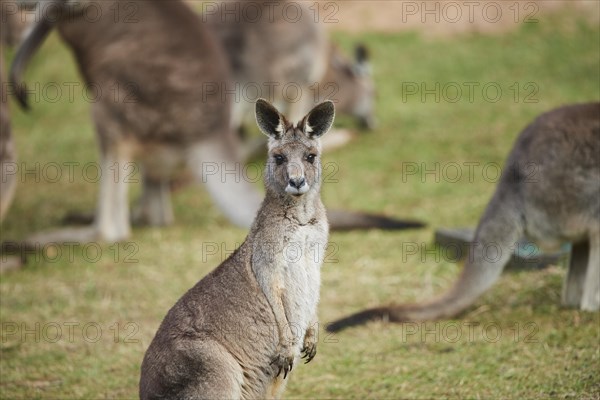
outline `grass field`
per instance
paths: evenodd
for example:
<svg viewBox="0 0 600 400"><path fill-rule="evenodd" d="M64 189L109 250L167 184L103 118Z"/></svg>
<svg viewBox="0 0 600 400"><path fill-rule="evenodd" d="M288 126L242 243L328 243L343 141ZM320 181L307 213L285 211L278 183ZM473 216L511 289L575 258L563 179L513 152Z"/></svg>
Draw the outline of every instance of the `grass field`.
<svg viewBox="0 0 600 400"><path fill-rule="evenodd" d="M495 186L496 165L501 165L519 131L539 113L565 103L600 99L600 30L574 15L564 13L540 18L538 22L500 36L474 35L427 39L416 33L350 35L336 32L335 39L348 49L358 38L372 48L377 85L379 129L326 156L324 161L338 167L322 188L327 206L366 210L428 221L429 229L397 233L376 231L332 234L333 251L324 265L320 317L323 324L347 313L380 303L410 301L437 294L452 283L460 267L430 250L434 227L475 226ZM32 256L23 270L0 277L1 361L0 398L136 398L142 356L165 313L184 292L219 263L245 237L246 231L232 227L216 210L201 187L187 187L173 197L177 222L165 229L136 229L130 242L97 247L49 249L42 255ZM555 266L539 271L510 271L463 316L453 321L424 325L386 325L378 322L330 336L321 334L318 355L311 364L295 368L285 398L600 398L600 316L559 307L563 269ZM38 172L27 174L19 185L15 201L2 227L2 238L22 238L29 233L58 226L66 212L93 210L98 186L84 178L83 165L98 160L96 142L89 116L89 105L76 90L73 102L65 94L56 102L32 100L33 110L28 116L12 105L14 129L21 165L32 169L39 162ZM26 77L30 85L80 81L67 50L54 34L34 60ZM64 175L56 181L48 163L59 163ZM438 81L439 103L433 93L422 98L422 87L433 89ZM418 244L423 254L407 254L409 244ZM67 162L75 162L73 179L65 173ZM219 248L218 254L207 254L208 245ZM455 180L455 164L463 175ZM471 174L467 163L476 163ZM140 191L134 184L132 198ZM464 89L458 97L456 87Z"/></svg>

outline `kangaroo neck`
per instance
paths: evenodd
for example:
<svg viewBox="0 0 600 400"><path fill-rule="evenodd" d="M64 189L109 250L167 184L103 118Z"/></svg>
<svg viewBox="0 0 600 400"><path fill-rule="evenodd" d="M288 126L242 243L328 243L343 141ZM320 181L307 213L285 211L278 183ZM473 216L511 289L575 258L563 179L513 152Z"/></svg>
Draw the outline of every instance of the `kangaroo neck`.
<svg viewBox="0 0 600 400"><path fill-rule="evenodd" d="M318 192L314 193L309 193L299 198L293 198L286 194L282 195L267 192L267 195L257 215L254 225L255 228L262 227L265 229L275 229L276 225L285 224L286 226L293 225L301 226L316 225L324 215L324 207L322 203Z"/></svg>

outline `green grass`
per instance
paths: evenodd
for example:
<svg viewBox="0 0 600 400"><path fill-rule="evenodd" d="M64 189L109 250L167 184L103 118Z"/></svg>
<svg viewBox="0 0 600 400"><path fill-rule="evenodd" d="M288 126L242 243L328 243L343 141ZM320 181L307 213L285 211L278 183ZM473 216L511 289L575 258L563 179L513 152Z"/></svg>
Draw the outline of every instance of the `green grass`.
<svg viewBox="0 0 600 400"><path fill-rule="evenodd" d="M324 266L320 315L323 323L355 310L387 302L413 301L443 291L455 278L460 266L436 258L436 252L425 255L406 255L405 243L430 244L436 226L475 226L496 184L482 175L485 163L502 163L520 129L541 112L565 103L599 100L600 29L579 22L576 16L566 14L540 18L540 22L501 36L472 35L428 40L415 33L363 35L334 34L347 50L358 39L371 46L378 89L379 129L324 157L339 167L335 180L325 183L322 194L327 205L422 219L431 225L426 230L397 233L372 231L330 235L338 250ZM23 270L0 277L2 335L0 397L8 398L136 398L140 364L145 350L168 308L190 287L213 268L246 236L244 231L230 226L212 205L203 188L190 187L174 195L176 225L162 229L136 229L130 242L119 246L103 245L101 259L77 247L71 260L67 250L46 249L45 255L32 256ZM295 369L286 393L286 398L598 398L600 394L599 315L559 307L563 268L552 267L545 270L509 272L462 317L452 322L424 326L371 324L332 336L321 335L318 355L312 363ZM70 103L65 95L59 103L35 102L29 116L12 107L20 163L36 164L97 161L97 146L89 116L89 104L80 99ZM73 183L66 176L54 183L28 175L18 188L17 197L2 227L2 238L22 238L28 233L57 226L66 212L93 210L98 186L83 180L78 166ZM403 101L403 83L429 84L497 82L504 94L496 103L486 101L478 90L471 104L466 95L455 103L411 96ZM54 35L44 46L27 73L28 82L79 82L77 72L65 48ZM428 174L423 182L420 174L406 176L408 163L416 163L421 170L467 162L477 162L471 182L465 174L457 183ZM525 85L532 81L539 89L532 104L525 102ZM219 243L224 254L204 256L205 243ZM516 81L522 90L515 103L511 87ZM497 341L492 340L498 330L503 334ZM95 342L98 326L103 331ZM457 331L463 335L452 343ZM63 334L56 340L58 326Z"/></svg>

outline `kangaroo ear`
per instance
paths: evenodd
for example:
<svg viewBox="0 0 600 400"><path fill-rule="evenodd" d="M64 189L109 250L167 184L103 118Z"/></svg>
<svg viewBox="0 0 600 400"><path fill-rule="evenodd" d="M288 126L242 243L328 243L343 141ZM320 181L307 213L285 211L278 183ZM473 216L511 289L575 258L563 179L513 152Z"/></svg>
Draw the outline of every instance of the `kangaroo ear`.
<svg viewBox="0 0 600 400"><path fill-rule="evenodd" d="M255 108L256 121L259 128L264 134L275 139L280 139L284 133L287 122L284 116L280 114L278 110L269 102L261 98L257 100Z"/></svg>
<svg viewBox="0 0 600 400"><path fill-rule="evenodd" d="M328 100L313 108L304 118L301 124L303 132L311 139L316 139L324 135L332 126L335 116L335 107L333 101Z"/></svg>
<svg viewBox="0 0 600 400"><path fill-rule="evenodd" d="M369 59L369 52L367 48L364 44L357 44L355 47L355 59L358 64L368 63Z"/></svg>
<svg viewBox="0 0 600 400"><path fill-rule="evenodd" d="M369 52L366 46L362 44L358 44L355 48L355 63L353 66L354 72L359 76L368 76L371 74L371 70L369 58Z"/></svg>

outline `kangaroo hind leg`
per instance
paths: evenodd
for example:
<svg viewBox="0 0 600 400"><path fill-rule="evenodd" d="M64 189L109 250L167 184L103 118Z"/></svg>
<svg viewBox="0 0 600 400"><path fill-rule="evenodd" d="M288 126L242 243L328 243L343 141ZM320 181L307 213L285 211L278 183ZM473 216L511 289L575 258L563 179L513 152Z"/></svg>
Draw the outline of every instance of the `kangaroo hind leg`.
<svg viewBox="0 0 600 400"><path fill-rule="evenodd" d="M133 212L133 220L136 225L165 226L174 223L174 216L171 201L171 192L168 180L159 180L153 179L144 174L143 177L143 185L141 197Z"/></svg>
<svg viewBox="0 0 600 400"><path fill-rule="evenodd" d="M588 268L590 252L590 244L587 240L580 243L574 243L572 248L570 261L566 277L564 281L562 295L562 305L569 307L580 307L583 292L587 268Z"/></svg>
<svg viewBox="0 0 600 400"><path fill-rule="evenodd" d="M585 278L585 282L583 286L583 293L581 301L581 309L587 311L600 311L600 230L597 229L590 234L590 245L589 260L587 268L587 272Z"/></svg>
<svg viewBox="0 0 600 400"><path fill-rule="evenodd" d="M127 147L124 143L120 142L106 147L102 153L101 168L101 172L99 198L95 222L96 229L100 238L108 242L114 242L126 239L131 235L131 228L128 199L128 184L122 172L131 161Z"/></svg>

